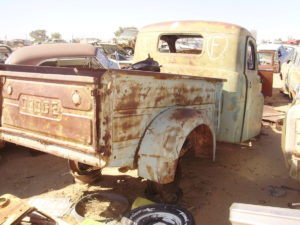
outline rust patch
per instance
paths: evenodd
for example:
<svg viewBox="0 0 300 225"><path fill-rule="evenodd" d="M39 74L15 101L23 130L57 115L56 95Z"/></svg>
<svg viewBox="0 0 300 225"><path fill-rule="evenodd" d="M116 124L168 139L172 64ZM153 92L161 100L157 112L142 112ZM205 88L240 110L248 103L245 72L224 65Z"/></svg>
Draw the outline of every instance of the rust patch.
<svg viewBox="0 0 300 225"><path fill-rule="evenodd" d="M158 171L159 178L158 179L160 184L165 184L170 183L174 181L174 176L176 172L177 165L177 161L175 161L169 162L167 161L162 164L164 165L160 167Z"/></svg>
<svg viewBox="0 0 300 225"><path fill-rule="evenodd" d="M126 87L127 87L126 89L122 89L123 93L116 93L122 97L117 101L117 106L114 108L117 110L133 109L137 109L140 103L140 99L139 98L142 87L135 84L127 85L129 84L125 81L121 81L119 85L120 85L121 88L123 84L125 88Z"/></svg>
<svg viewBox="0 0 300 225"><path fill-rule="evenodd" d="M111 140L111 133L109 128L110 126L110 118L111 117L107 116L103 119L105 120L102 122L104 125L105 128L106 126L105 134L102 138L104 143L104 145L102 145L100 150L103 155L106 156L110 156L111 154L111 150L110 152L111 146L110 142Z"/></svg>
<svg viewBox="0 0 300 225"><path fill-rule="evenodd" d="M138 139L142 136L143 133L148 120L149 120L149 115L126 115L128 116L123 116L114 118L113 121L113 142L121 142L129 140Z"/></svg>
<svg viewBox="0 0 300 225"><path fill-rule="evenodd" d="M193 117L200 116L198 115L202 113L191 109L183 108L181 109L176 109L175 111L170 118L172 120L180 121L187 118L191 118Z"/></svg>
<svg viewBox="0 0 300 225"><path fill-rule="evenodd" d="M203 124L196 128L189 134L185 143L184 142L183 150L182 148L183 153L180 153L181 156L187 151L191 149L194 150L195 154L197 157L206 158L212 157L213 153L213 137L211 132L208 126Z"/></svg>
<svg viewBox="0 0 300 225"><path fill-rule="evenodd" d="M35 133L46 135L49 137L53 137L65 140L70 140L74 142L79 143L90 145L92 141L92 118L86 118L78 117L75 115L71 115L62 113L61 119L54 119L45 117L37 116L27 113L19 112L19 107L14 105L9 104L4 102L3 106L2 123L4 127L16 127L23 130L31 131Z"/></svg>

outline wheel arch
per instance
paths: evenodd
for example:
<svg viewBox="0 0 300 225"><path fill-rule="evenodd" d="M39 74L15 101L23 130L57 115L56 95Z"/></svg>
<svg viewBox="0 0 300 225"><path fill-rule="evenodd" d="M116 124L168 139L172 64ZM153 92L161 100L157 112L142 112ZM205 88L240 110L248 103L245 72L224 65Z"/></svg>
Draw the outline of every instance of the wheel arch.
<svg viewBox="0 0 300 225"><path fill-rule="evenodd" d="M206 110L200 110L189 108L171 108L157 116L151 123L147 129L143 138L142 138L139 150L137 154L138 174L142 177L158 183L164 184L172 182L174 179L179 157L183 155L186 151L181 151L184 144L188 136L195 135L194 132L199 136L199 145L196 150L199 153L209 146L213 161L215 157L216 136L214 130L213 121L209 117ZM200 132L207 132L208 136Z"/></svg>

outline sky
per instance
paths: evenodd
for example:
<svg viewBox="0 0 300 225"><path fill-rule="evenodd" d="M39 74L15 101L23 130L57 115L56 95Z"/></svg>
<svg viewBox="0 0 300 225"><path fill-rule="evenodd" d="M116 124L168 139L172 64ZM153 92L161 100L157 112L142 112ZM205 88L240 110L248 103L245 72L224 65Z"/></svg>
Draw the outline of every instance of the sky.
<svg viewBox="0 0 300 225"><path fill-rule="evenodd" d="M189 20L200 20L217 21L233 23L247 28L249 31L257 30L257 40L268 39L272 40L276 38L286 39L289 37L300 38L300 0L287 0L283 1L275 0L253 0L249 1L235 0L174 0L170 1L158 0L110 0L53 0L49 1L37 0L0 0L0 39L8 39L22 38L20 39L30 38L29 33L34 30L38 29L42 29L46 30L49 36L56 31L62 34L62 38L69 40L73 38L82 38L93 37L103 39L108 39L114 37L114 33L119 27L134 26L138 28L154 23L166 21Z"/></svg>

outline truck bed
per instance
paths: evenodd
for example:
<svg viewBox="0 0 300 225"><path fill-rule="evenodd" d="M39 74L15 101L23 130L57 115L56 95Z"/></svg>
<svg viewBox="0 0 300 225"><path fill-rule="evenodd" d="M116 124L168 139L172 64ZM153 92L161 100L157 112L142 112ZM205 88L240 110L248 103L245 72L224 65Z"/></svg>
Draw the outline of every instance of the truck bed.
<svg viewBox="0 0 300 225"><path fill-rule="evenodd" d="M160 113L168 108L176 106L197 108L205 110L215 123L217 129L222 86L222 80L219 79L148 72L123 70L79 70L68 68L38 67L6 65L0 65L0 77L2 81L1 106L2 104L0 133L1 139L66 158L101 167L108 166L132 166L138 144L150 122Z"/></svg>

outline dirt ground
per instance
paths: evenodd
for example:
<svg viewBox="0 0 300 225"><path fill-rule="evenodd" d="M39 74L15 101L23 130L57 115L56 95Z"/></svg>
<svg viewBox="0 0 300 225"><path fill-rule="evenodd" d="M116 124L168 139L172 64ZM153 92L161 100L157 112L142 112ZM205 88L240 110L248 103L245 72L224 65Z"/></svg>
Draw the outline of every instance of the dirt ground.
<svg viewBox="0 0 300 225"><path fill-rule="evenodd" d="M270 206L287 207L288 202L300 202L300 194L295 191L288 191L284 197L272 197L268 191L270 186L279 186L283 185L300 189L300 183L290 178L284 162L281 150L281 129L270 123L263 123L261 134L251 142L251 146L218 144L216 162L212 162L205 159L197 159L193 157L188 157L183 160L183 177L181 185L184 195L179 204L189 210L193 215L197 225L229 225L229 208L233 202ZM136 177L136 171L132 171L122 174L115 169L104 169L102 179L92 185L86 185L74 184L71 176L68 171L67 160L46 154L32 155L29 149L9 144L0 153L1 157L0 162L0 194L11 193L23 199L28 199L36 196L59 197L70 197L71 201L75 202L84 194L98 191L119 193L126 197L130 203L138 196L142 196L146 181ZM266 99L266 103L282 109L289 104L288 98L284 97L279 93L279 89L274 89L274 97ZM77 224L71 217L65 218L70 223Z"/></svg>

